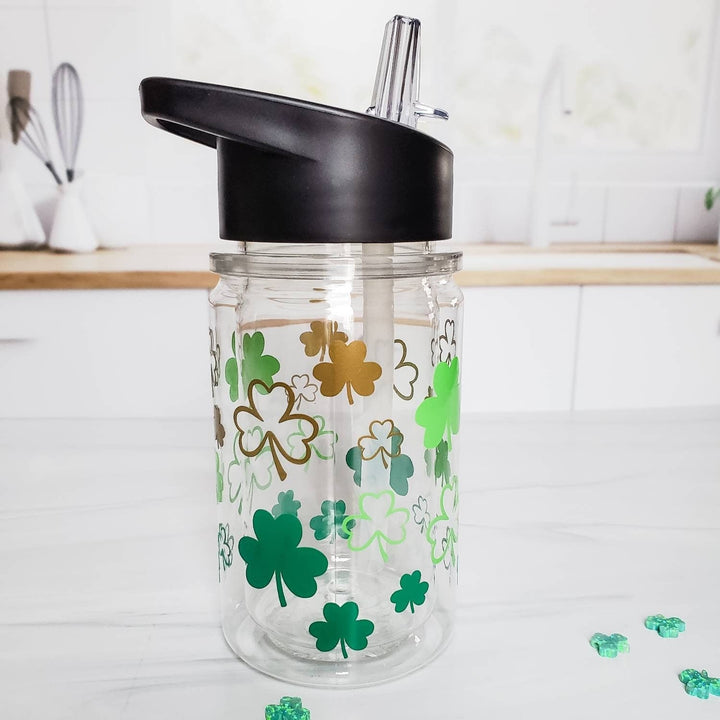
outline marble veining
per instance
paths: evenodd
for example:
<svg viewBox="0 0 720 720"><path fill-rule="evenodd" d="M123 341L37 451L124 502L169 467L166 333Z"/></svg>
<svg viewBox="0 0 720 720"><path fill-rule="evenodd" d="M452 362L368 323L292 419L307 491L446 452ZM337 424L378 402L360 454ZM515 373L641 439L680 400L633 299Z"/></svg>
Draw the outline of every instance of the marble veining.
<svg viewBox="0 0 720 720"><path fill-rule="evenodd" d="M460 576L457 633L449 649L432 665L400 681L358 691L327 691L292 687L255 673L232 655L221 635L218 618L215 499L210 422L167 420L24 420L0 422L0 716L5 720L262 718L265 705L285 695L299 694L315 720L401 717L416 720L453 720L539 718L569 719L718 717L720 698L703 701L687 696L676 675L686 667L706 668L712 676L720 674L720 585L716 558L720 542L720 410L464 417L463 434ZM587 642L594 632L628 635L631 652L612 660L600 658ZM688 630L676 639L663 639L643 628L644 617L659 613L683 617Z"/></svg>

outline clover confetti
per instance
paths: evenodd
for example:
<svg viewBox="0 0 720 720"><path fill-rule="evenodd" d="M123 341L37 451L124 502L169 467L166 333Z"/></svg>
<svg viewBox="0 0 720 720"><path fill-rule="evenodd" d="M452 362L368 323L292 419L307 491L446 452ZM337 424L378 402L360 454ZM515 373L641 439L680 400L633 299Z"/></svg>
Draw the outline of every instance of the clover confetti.
<svg viewBox="0 0 720 720"><path fill-rule="evenodd" d="M667 618L660 614L647 617L644 624L647 629L654 630L663 638L677 638L680 632L685 631L686 627L685 622L679 618L675 617L671 617Z"/></svg>
<svg viewBox="0 0 720 720"><path fill-rule="evenodd" d="M310 714L309 709L303 708L301 699L296 697L282 697L278 705L267 705L265 711L265 720L310 720Z"/></svg>
<svg viewBox="0 0 720 720"><path fill-rule="evenodd" d="M277 518L279 515L284 514L292 515L296 517L301 506L300 502L294 499L294 490L289 490L286 492L280 492L277 497L278 503L272 507L272 515Z"/></svg>
<svg viewBox="0 0 720 720"><path fill-rule="evenodd" d="M321 541L328 538L333 538L337 535L343 539L347 540L355 524L355 520L349 520L346 528L343 527L346 517L346 504L342 499L335 502L331 500L326 500L321 503L321 514L311 518L309 525L314 532L315 539Z"/></svg>
<svg viewBox="0 0 720 720"><path fill-rule="evenodd" d="M590 645L595 648L601 657L615 658L620 653L625 653L629 652L629 645L627 637L620 634L614 633L610 635L606 635L601 633L595 633L590 640Z"/></svg>
<svg viewBox="0 0 720 720"><path fill-rule="evenodd" d="M324 574L328 567L328 561L324 554L315 548L307 547L298 547L302 539L303 530L299 519L292 515L282 514L275 518L268 511L260 509L253 514L253 527L256 537L243 536L238 543L238 552L246 563L246 579L251 586L257 589L262 589L268 586L274 577L279 601L282 608L287 606L283 583L291 593L300 598L311 598L317 591L316 578Z"/></svg>
<svg viewBox="0 0 720 720"><path fill-rule="evenodd" d="M414 614L416 606L422 605L425 601L429 587L429 583L425 581L421 581L421 570L416 570L411 573L402 575L400 579L400 589L396 591L391 595L390 600L395 606L395 612L400 613L406 610L409 606L412 614Z"/></svg>
<svg viewBox="0 0 720 720"><path fill-rule="evenodd" d="M702 699L708 699L710 695L720 696L720 679L709 676L706 670L698 671L694 669L685 669L680 673L679 678L682 683L684 683L686 693L695 697Z"/></svg>
<svg viewBox="0 0 720 720"><path fill-rule="evenodd" d="M257 331L253 334L245 333L242 337L242 357L241 376L244 390L247 396L250 384L255 380L261 380L264 386L269 387L273 382L273 376L280 371L280 363L273 355L264 355L265 343L263 332Z"/></svg>
<svg viewBox="0 0 720 720"><path fill-rule="evenodd" d="M359 609L355 602L349 601L340 606L331 602L325 604L323 610L324 621L313 622L309 628L309 633L316 638L316 648L323 653L331 651L340 644L343 658L348 659L347 648L357 651L365 649L368 644L368 638L374 631L374 623L366 619L358 619Z"/></svg>
<svg viewBox="0 0 720 720"><path fill-rule="evenodd" d="M290 463L300 465L307 463L311 456L310 442L317 436L319 429L317 421L309 416L292 412L295 402L294 392L286 383L276 383L270 386L265 385L261 380L253 380L248 387L248 406L237 406L234 415L235 424L239 432L239 447L244 456L253 457L261 453L264 448L269 448L273 461L281 481L288 477L281 458ZM277 436L284 426L295 427L295 422L303 422L306 430L300 444L302 454L296 454L294 448L286 446L286 438ZM259 437L254 433L259 429Z"/></svg>
<svg viewBox="0 0 720 720"><path fill-rule="evenodd" d="M329 351L330 362L322 362L316 365L313 371L313 376L321 382L320 390L321 394L327 397L333 397L337 395L345 388L349 405L354 404L353 391L361 396L371 396L375 389L374 382L380 378L382 371L380 365L374 362L365 362L367 349L363 341L354 341L348 344L337 340L329 344Z"/></svg>

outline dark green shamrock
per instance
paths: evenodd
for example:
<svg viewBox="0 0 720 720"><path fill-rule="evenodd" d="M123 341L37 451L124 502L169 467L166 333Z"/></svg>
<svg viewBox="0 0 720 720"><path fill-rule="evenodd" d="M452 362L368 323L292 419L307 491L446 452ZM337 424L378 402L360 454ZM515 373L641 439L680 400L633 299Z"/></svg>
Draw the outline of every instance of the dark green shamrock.
<svg viewBox="0 0 720 720"><path fill-rule="evenodd" d="M250 383L254 380L259 380L268 388L273 385L273 376L279 372L280 366L279 361L273 355L264 355L265 339L262 332L257 331L251 335L246 332L242 338L242 371L241 369L243 387L247 396ZM263 392L260 386L259 391Z"/></svg>
<svg viewBox="0 0 720 720"><path fill-rule="evenodd" d="M225 362L225 379L229 386L229 396L232 402L238 401L239 393L239 380L238 365L236 357L236 336L234 332L231 337L232 356Z"/></svg>
<svg viewBox="0 0 720 720"><path fill-rule="evenodd" d="M459 432L460 414L459 358L454 357L449 365L442 362L435 367L433 382L434 395L422 401L416 412L415 419L418 425L425 428L424 439L425 448L436 448L446 435L449 449L451 449L451 436Z"/></svg>
<svg viewBox="0 0 720 720"><path fill-rule="evenodd" d="M234 538L230 533L229 524L223 525L221 522L218 527L218 578L220 581L221 571L227 570L232 564L233 558Z"/></svg>
<svg viewBox="0 0 720 720"><path fill-rule="evenodd" d="M310 711L302 706L301 699L296 697L282 697L278 705L267 705L265 711L265 720L310 720Z"/></svg>
<svg viewBox="0 0 720 720"><path fill-rule="evenodd" d="M290 490L286 492L280 492L277 497L278 503L272 507L272 515L277 518L280 514L287 514L297 517L299 508L301 507L301 503L294 499L294 490Z"/></svg>
<svg viewBox="0 0 720 720"><path fill-rule="evenodd" d="M399 453L403 439L402 433L391 437L391 447L389 481L390 487L399 495L408 495L408 479L414 474L414 466L409 456ZM353 480L358 487L362 485L363 462L361 446L353 446L346 454L346 465L353 470ZM379 462L374 459L365 463Z"/></svg>
<svg viewBox="0 0 720 720"><path fill-rule="evenodd" d="M247 564L246 571L246 579L251 586L258 589L266 588L274 577L281 607L286 607L287 603L283 588L283 581L289 590L298 597L310 599L317 591L317 584L315 578L324 574L328 566L328 559L318 549L298 546L302 538L302 526L298 518L292 515L283 514L275 518L268 511L260 509L253 514L253 527L256 537L244 536L238 543L239 554Z"/></svg>
<svg viewBox="0 0 720 720"><path fill-rule="evenodd" d="M309 633L317 639L316 648L322 652L330 652L340 643L342 655L346 659L348 658L347 647L357 651L365 649L368 644L367 637L374 632L374 623L366 619L358 620L359 611L358 606L355 602L349 601L340 606L331 602L325 604L323 610L324 621L317 621L312 623L309 628Z"/></svg>
<svg viewBox="0 0 720 720"><path fill-rule="evenodd" d="M629 652L628 638L620 634L614 633L609 636L601 633L596 633L590 638L590 643L597 651L601 657L615 658L620 653L625 653Z"/></svg>
<svg viewBox="0 0 720 720"><path fill-rule="evenodd" d="M337 535L346 540L350 537L350 532L355 524L354 520L348 521L347 530L342 526L346 518L346 505L343 500L339 500L333 503L332 499L321 502L321 514L313 517L310 521L310 528L314 530L314 535L317 540L323 540L329 537L331 538Z"/></svg>
<svg viewBox="0 0 720 720"><path fill-rule="evenodd" d="M679 676L680 681L685 684L685 689L687 694L703 699L708 699L710 695L720 696L720 679L709 677L707 671L703 670L699 672L694 669L686 669L681 672Z"/></svg>
<svg viewBox="0 0 720 720"><path fill-rule="evenodd" d="M449 460L449 450L447 441L443 440L433 449L426 449L425 454L425 460L427 473L433 475L436 481L441 478L443 486L449 482L451 475L451 470Z"/></svg>
<svg viewBox="0 0 720 720"><path fill-rule="evenodd" d="M657 631L660 636L664 638L677 638L680 632L685 631L685 622L679 618L675 617L671 617L667 618L660 614L660 615L649 616L645 621L645 628Z"/></svg>
<svg viewBox="0 0 720 720"><path fill-rule="evenodd" d="M412 614L414 613L415 607L423 604L426 599L426 594L429 588L429 583L425 581L421 581L421 570L416 570L411 573L402 575L400 582L400 590L395 591L390 597L390 601L395 604L395 613L401 613L409 606Z"/></svg>

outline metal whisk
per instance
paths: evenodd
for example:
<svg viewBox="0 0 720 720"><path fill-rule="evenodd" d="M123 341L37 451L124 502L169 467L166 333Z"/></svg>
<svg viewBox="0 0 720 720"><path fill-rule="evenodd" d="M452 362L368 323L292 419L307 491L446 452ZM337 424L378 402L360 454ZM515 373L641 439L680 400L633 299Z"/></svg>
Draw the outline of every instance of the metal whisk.
<svg viewBox="0 0 720 720"><path fill-rule="evenodd" d="M52 174L57 183L61 185L62 181L55 168L51 158L48 140L41 119L29 101L20 97L12 97L8 103L7 112L13 136L18 138L39 158Z"/></svg>
<svg viewBox="0 0 720 720"><path fill-rule="evenodd" d="M65 62L59 65L53 74L52 97L53 116L61 151L65 165L67 178L70 183L73 179L75 174L75 166L83 120L83 95L79 76L75 68L72 64Z"/></svg>

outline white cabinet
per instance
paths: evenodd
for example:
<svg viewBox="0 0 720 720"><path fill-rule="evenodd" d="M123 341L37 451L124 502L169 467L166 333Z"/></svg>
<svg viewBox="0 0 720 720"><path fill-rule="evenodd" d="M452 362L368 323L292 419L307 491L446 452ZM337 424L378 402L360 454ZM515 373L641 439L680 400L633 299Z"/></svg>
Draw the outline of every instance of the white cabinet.
<svg viewBox="0 0 720 720"><path fill-rule="evenodd" d="M571 406L580 287L502 287L462 288L465 298L462 391L462 411L538 411L569 410Z"/></svg>
<svg viewBox="0 0 720 720"><path fill-rule="evenodd" d="M59 291L0 291L0 417L187 417L208 415L211 409L209 369L208 311L207 294L204 290L63 290Z"/></svg>
<svg viewBox="0 0 720 720"><path fill-rule="evenodd" d="M585 287L582 291L575 404L575 409L633 408L720 405L720 286L637 286L633 287Z"/></svg>

